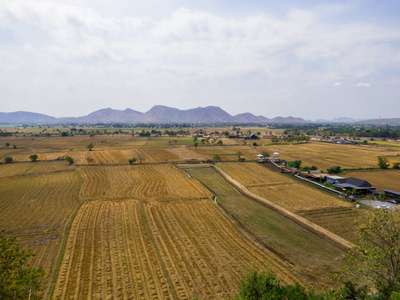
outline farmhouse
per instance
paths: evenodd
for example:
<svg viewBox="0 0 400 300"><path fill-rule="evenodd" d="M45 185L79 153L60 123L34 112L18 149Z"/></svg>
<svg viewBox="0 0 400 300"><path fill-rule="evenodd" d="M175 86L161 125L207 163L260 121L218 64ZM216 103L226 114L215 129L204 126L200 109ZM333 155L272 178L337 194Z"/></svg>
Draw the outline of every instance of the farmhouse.
<svg viewBox="0 0 400 300"><path fill-rule="evenodd" d="M369 194L375 191L377 189L374 187L366 181L364 180L352 177L348 177L350 178L346 178L336 179L333 184L334 187L341 190L355 190L356 195L357 194Z"/></svg>
<svg viewBox="0 0 400 300"><path fill-rule="evenodd" d="M329 176L329 174L321 173L321 171L317 170L310 170L310 171L303 173L304 177L309 178L314 180L317 179L321 181L326 180L327 176Z"/></svg>
<svg viewBox="0 0 400 300"><path fill-rule="evenodd" d="M390 199L400 199L400 192L398 192L391 190L382 189L383 193L384 191L385 198Z"/></svg>

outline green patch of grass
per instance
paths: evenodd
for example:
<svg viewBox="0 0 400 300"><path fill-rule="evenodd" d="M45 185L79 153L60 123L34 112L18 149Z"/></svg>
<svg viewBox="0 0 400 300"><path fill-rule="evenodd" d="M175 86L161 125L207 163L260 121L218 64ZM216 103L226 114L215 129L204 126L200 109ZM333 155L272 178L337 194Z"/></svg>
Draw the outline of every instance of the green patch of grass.
<svg viewBox="0 0 400 300"><path fill-rule="evenodd" d="M186 169L192 177L196 178L211 190L218 195L218 201L238 220L256 236L268 245L283 255L295 265L295 269L310 282L316 280L320 283L325 281L324 272L328 269L338 270L337 268L340 263L340 259L343 252L329 243L295 223L279 214L239 193L211 168L198 168L196 169Z"/></svg>

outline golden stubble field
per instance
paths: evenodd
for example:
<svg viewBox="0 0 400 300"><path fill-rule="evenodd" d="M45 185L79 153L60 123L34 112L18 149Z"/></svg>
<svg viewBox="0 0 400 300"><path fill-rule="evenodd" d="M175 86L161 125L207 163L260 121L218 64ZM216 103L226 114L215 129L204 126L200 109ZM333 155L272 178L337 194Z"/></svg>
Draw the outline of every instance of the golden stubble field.
<svg viewBox="0 0 400 300"><path fill-rule="evenodd" d="M277 152L281 154L281 158L291 161L294 160L302 160L302 166L311 166L313 165L323 170L335 166L339 166L342 168L364 168L373 167L377 168L378 157L380 156L388 158L389 162L392 163L400 160L400 148L398 147L362 145L346 145L318 142L311 142L306 144L282 145L276 145L257 147L260 150L265 150L270 153Z"/></svg>
<svg viewBox="0 0 400 300"><path fill-rule="evenodd" d="M36 254L30 263L45 267L48 282L44 296L56 299L158 298L173 299L190 299L197 296L203 299L220 299L234 296L241 277L253 268L264 269L268 266L287 282L302 280L291 275L291 267L272 254L256 245L222 213L210 199L210 193L183 171L176 168L172 162L183 162L186 158L207 159L216 154L229 161L237 160L236 152L241 152L247 161L241 164L228 162L219 164L225 171L252 191L350 240L354 240L354 227L349 225L362 214L349 203L294 181L290 177L279 174L250 161L263 150L280 152L283 159L302 159L304 165L331 166L331 162L342 167L373 166L378 155L395 157L397 152L389 147L348 147L341 145L316 144L252 147L248 145L200 145L196 150L186 138L175 148L166 139L136 138L125 136L91 137L86 136L39 138L12 138L7 140L18 149L1 147L0 158L11 155L17 163L0 164L0 229L5 229L8 236L14 236L25 246L31 247ZM70 166L65 161L58 161L57 158L66 155L73 157L76 163ZM31 153L40 155L37 163L28 162ZM137 157L136 165L128 165L128 158ZM86 144L94 142L94 151L87 151Z"/></svg>

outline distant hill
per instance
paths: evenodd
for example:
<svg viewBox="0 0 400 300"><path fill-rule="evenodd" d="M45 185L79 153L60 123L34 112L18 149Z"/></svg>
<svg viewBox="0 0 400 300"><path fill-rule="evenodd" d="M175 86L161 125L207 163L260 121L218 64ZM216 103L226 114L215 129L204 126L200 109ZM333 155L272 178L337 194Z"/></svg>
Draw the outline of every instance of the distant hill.
<svg viewBox="0 0 400 300"><path fill-rule="evenodd" d="M363 121L360 119L356 119L349 117L339 117L341 118L336 118L332 120L320 119L319 119L314 122L318 123L354 123L359 121Z"/></svg>
<svg viewBox="0 0 400 300"><path fill-rule="evenodd" d="M271 121L271 120L265 117L261 116L256 116L250 113L244 113L236 115L234 117L237 123L238 122L244 123L246 122L263 123L263 122L267 123Z"/></svg>
<svg viewBox="0 0 400 300"><path fill-rule="evenodd" d="M163 123L167 122L174 123L305 123L305 119L290 117L278 117L271 119L261 116L256 116L250 113L244 113L233 116L228 113L219 107L215 106L199 107L186 110L182 110L175 108L160 105L156 105L145 113L139 112L131 109L119 110L108 108L99 110L91 113L85 116L77 117L68 117L56 118L40 114L26 112L4 113L0 113L0 123L10 124L27 123L114 123L118 122L125 123L149 123L147 122Z"/></svg>
<svg viewBox="0 0 400 300"><path fill-rule="evenodd" d="M130 109L120 110L115 110L110 108L106 108L93 112L86 116L79 117L59 118L55 121L61 123L69 123L67 122L76 123L96 123L100 122L103 123L122 122L120 123L131 122L140 117L143 113Z"/></svg>
<svg viewBox="0 0 400 300"><path fill-rule="evenodd" d="M358 124L365 124L376 125L380 124L395 125L400 125L400 118L389 118L385 119L377 119L365 120L357 122L355 123Z"/></svg>
<svg viewBox="0 0 400 300"><path fill-rule="evenodd" d="M14 112L6 113L0 112L0 124L4 124L33 123L49 123L53 122L58 119L44 114L30 112L20 111L16 111L18 112Z"/></svg>

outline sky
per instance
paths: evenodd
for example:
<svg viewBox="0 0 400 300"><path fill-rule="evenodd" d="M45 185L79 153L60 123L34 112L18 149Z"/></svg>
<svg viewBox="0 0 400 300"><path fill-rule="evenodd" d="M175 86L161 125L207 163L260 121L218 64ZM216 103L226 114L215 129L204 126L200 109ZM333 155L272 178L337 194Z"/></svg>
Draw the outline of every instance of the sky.
<svg viewBox="0 0 400 300"><path fill-rule="evenodd" d="M0 112L31 111L58 117L82 116L103 108L130 109L145 112L155 105L162 105L184 109L216 105L233 115L246 112L271 118L278 116L295 116L310 120L349 117L363 119L400 117L400 0L270 1L204 0L200 1L174 0L147 1L127 0L0 0Z"/></svg>

